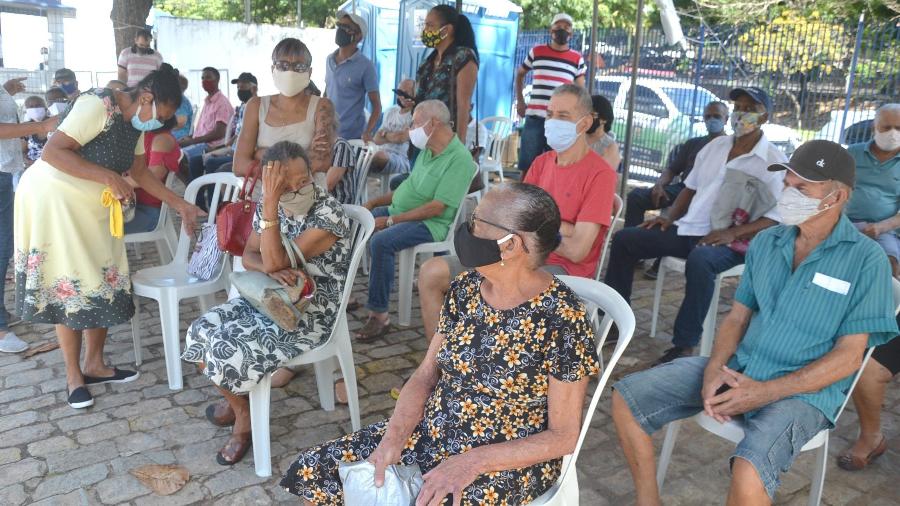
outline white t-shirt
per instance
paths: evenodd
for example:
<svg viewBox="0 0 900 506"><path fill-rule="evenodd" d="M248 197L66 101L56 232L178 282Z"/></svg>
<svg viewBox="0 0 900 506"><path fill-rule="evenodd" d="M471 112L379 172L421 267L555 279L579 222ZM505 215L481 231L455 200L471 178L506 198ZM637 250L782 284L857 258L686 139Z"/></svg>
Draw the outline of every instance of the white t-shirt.
<svg viewBox="0 0 900 506"><path fill-rule="evenodd" d="M383 117L381 128L388 132L394 133L409 130L412 124L412 111L404 113L399 106L395 105L387 109ZM393 152L403 156L407 156L409 145L409 141L401 143L387 143L382 146L383 150Z"/></svg>
<svg viewBox="0 0 900 506"><path fill-rule="evenodd" d="M785 171L771 172L767 170L770 164L787 162L787 158L781 150L767 140L764 133L752 151L728 161L728 154L733 145L735 135L717 137L711 141L697 154L693 169L685 181L686 187L696 192L687 211L683 217L675 222L678 227L678 236L704 236L712 231L710 214L725 177L726 170L730 169L737 170L762 181L775 196L781 195ZM774 207L763 216L780 222L781 218Z"/></svg>
<svg viewBox="0 0 900 506"><path fill-rule="evenodd" d="M20 137L8 139L0 139L0 172L9 173L15 173L24 170L24 164L22 150L22 142ZM0 85L0 123L9 123L14 124L19 123L17 104L9 93Z"/></svg>

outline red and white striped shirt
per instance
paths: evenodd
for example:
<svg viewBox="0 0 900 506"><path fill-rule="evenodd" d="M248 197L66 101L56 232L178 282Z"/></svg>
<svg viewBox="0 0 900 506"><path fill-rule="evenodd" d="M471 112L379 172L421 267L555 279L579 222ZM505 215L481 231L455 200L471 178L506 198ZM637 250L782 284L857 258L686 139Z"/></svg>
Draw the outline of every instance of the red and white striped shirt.
<svg viewBox="0 0 900 506"><path fill-rule="evenodd" d="M530 100L527 106L526 115L545 117L550 98L554 90L560 85L573 83L576 78L585 76L586 70L584 59L580 53L571 49L560 51L554 49L548 44L532 47L522 65L527 70L534 71Z"/></svg>

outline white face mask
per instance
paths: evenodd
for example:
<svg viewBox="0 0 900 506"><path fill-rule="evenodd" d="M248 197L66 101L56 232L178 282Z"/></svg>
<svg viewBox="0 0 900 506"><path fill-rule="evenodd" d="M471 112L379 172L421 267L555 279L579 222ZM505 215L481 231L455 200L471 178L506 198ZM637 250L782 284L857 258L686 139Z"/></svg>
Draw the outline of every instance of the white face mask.
<svg viewBox="0 0 900 506"><path fill-rule="evenodd" d="M410 142L418 149L423 150L426 148L430 135L425 133L424 125L417 128L413 129L409 131Z"/></svg>
<svg viewBox="0 0 900 506"><path fill-rule="evenodd" d="M820 209L821 202L829 197L834 193L829 193L824 199L818 199L806 196L795 187L786 187L783 191L777 203L777 210L781 216L783 225L798 225L826 210L832 206L827 205Z"/></svg>
<svg viewBox="0 0 900 506"><path fill-rule="evenodd" d="M292 71L282 71L274 68L273 73L273 78L275 86L281 94L287 97L292 97L298 94L307 88L310 82L310 72L304 72L300 73Z"/></svg>
<svg viewBox="0 0 900 506"><path fill-rule="evenodd" d="M34 108L25 108L25 117L27 120L39 122L45 119L47 114L47 109L43 107L38 107Z"/></svg>
<svg viewBox="0 0 900 506"><path fill-rule="evenodd" d="M50 105L49 109L51 116L56 116L62 113L67 107L67 103L63 102L57 102Z"/></svg>
<svg viewBox="0 0 900 506"><path fill-rule="evenodd" d="M881 150L890 152L900 149L900 131L892 128L885 132L877 131L874 135L874 140L876 144Z"/></svg>

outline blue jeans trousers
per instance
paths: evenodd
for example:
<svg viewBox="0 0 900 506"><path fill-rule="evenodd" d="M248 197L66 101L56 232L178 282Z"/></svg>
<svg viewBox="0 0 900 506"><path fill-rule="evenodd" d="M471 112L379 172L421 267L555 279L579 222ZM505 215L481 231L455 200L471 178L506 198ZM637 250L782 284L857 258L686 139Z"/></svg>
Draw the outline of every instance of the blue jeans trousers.
<svg viewBox="0 0 900 506"><path fill-rule="evenodd" d="M520 139L520 148L518 164L518 168L522 173L522 180L536 157L549 150L544 132L544 128L545 118L530 115L525 118L524 128L523 126Z"/></svg>
<svg viewBox="0 0 900 506"><path fill-rule="evenodd" d="M0 330L8 329L8 321L5 303L5 282L9 263L13 253L14 243L14 206L13 175L8 173L0 173L0 273L3 277L0 277Z"/></svg>
<svg viewBox="0 0 900 506"><path fill-rule="evenodd" d="M434 240L428 228L420 221L399 223L374 233L369 242L369 251L371 258L371 267L369 277L368 296L367 307L372 311L378 313L388 312L389 306L389 298L393 286L395 266L395 256L401 250ZM379 207L372 212L375 217L389 216L387 207Z"/></svg>
<svg viewBox="0 0 900 506"><path fill-rule="evenodd" d="M682 182L665 186L664 190L669 200L661 206L654 205L651 196L652 188L636 188L628 194L624 220L624 227L631 227L636 226L644 222L646 210L666 209L672 204L678 195L686 186Z"/></svg>
<svg viewBox="0 0 900 506"><path fill-rule="evenodd" d="M207 143L200 143L181 148L188 161L190 182L204 174L203 154L207 151Z"/></svg>

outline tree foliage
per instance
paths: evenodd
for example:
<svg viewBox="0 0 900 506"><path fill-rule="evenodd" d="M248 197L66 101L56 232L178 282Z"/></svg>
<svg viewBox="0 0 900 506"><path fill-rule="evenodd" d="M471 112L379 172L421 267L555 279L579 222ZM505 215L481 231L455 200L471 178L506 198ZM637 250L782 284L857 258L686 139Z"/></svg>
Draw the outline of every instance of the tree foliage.
<svg viewBox="0 0 900 506"><path fill-rule="evenodd" d="M795 11L786 11L768 23L760 24L743 33L739 38L744 48L742 56L755 70L772 73L778 73L789 76L799 73L808 74L814 71L825 74L831 74L835 68L842 68L853 48L855 31L847 29L846 25L828 21L815 11L809 15L802 15Z"/></svg>
<svg viewBox="0 0 900 506"><path fill-rule="evenodd" d="M511 0L522 7L522 28L526 30L547 29L552 19L557 13L564 12L572 16L575 22L576 29L590 29L592 22L594 0ZM636 12L636 2L632 0L600 0L598 4L598 27L634 27ZM648 7L653 5L653 0L647 0Z"/></svg>
<svg viewBox="0 0 900 506"><path fill-rule="evenodd" d="M153 3L157 8L178 17L194 18L244 22L244 0L157 0ZM253 22L284 25L297 25L297 0L251 0L251 17ZM302 17L307 26L327 26L333 24L333 17L339 3L332 0L302 0Z"/></svg>
<svg viewBox="0 0 900 506"><path fill-rule="evenodd" d="M836 18L857 19L860 14L864 14L869 21L891 19L900 14L900 0L675 0L676 7L684 11L692 13L699 12L709 24L737 24L755 20L766 21L776 19L786 13L792 13L802 15L817 15L828 18Z"/></svg>

